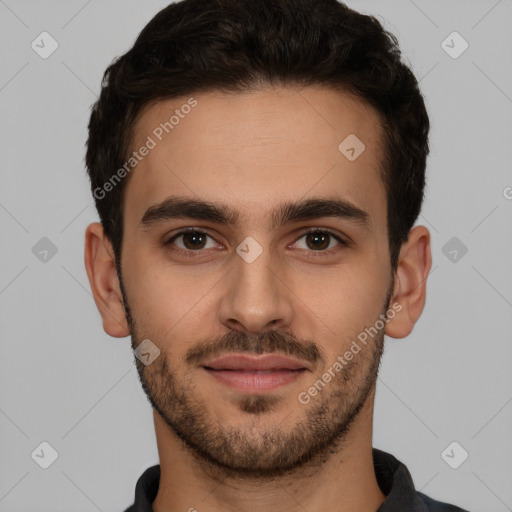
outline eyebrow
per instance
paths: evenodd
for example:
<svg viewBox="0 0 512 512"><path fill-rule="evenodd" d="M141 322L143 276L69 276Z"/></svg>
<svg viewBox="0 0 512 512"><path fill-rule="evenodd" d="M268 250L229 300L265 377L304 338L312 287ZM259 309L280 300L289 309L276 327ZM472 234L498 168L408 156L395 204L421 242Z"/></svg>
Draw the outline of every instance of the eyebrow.
<svg viewBox="0 0 512 512"><path fill-rule="evenodd" d="M305 200L283 202L274 209L271 215L271 222L267 229L272 230L289 223L311 220L328 217L341 219L349 221L366 229L370 229L370 217L367 212L346 200L335 198L326 198L318 197ZM143 215L139 224L139 229L145 229L169 220L187 218L212 222L235 227L240 218L240 213L227 205L220 203L178 196L170 196L160 203L149 207Z"/></svg>

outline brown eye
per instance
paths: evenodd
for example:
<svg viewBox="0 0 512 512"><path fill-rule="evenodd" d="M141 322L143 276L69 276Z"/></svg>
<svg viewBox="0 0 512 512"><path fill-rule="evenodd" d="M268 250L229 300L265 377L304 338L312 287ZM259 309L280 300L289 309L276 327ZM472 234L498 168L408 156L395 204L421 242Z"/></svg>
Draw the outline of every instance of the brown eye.
<svg viewBox="0 0 512 512"><path fill-rule="evenodd" d="M330 239L330 235L323 233L308 233L306 236L306 242L309 248L316 250L322 250L328 248Z"/></svg>
<svg viewBox="0 0 512 512"><path fill-rule="evenodd" d="M181 235L183 238L184 245L186 248L191 250L204 248L206 237L204 233L198 232L188 232Z"/></svg>
<svg viewBox="0 0 512 512"><path fill-rule="evenodd" d="M175 246L174 251L185 253L199 252L205 249L217 247L212 237L203 231L192 229L186 229L176 234L163 244L166 246ZM213 241L209 247L206 245L209 238ZM181 243L176 243L181 239Z"/></svg>
<svg viewBox="0 0 512 512"><path fill-rule="evenodd" d="M305 239L305 244L301 247L297 241L296 244L297 248L311 251L324 252L330 253L330 250L336 248L341 245L346 245L341 238L328 231L316 229L315 230L311 230L302 235L299 240ZM333 241L338 243L333 243Z"/></svg>

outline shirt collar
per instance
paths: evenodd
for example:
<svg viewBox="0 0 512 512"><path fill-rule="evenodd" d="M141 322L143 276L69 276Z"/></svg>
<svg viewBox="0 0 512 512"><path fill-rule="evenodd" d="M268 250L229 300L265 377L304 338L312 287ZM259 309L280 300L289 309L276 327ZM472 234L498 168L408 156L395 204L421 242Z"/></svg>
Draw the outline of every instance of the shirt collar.
<svg viewBox="0 0 512 512"><path fill-rule="evenodd" d="M389 453L373 448L373 461L376 478L381 490L386 496L385 500L378 509L377 512L390 512L400 510L405 510L413 512L428 512L428 509L415 490L414 484L411 476L406 466Z"/></svg>
<svg viewBox="0 0 512 512"><path fill-rule="evenodd" d="M398 510L406 510L410 512L428 512L427 506L415 490L412 478L406 466L389 453L373 448L373 460L377 482L386 499L376 512L390 512ZM135 502L124 512L152 512L152 503L156 497L159 485L160 475L160 465L154 465L146 470L137 481L135 492Z"/></svg>

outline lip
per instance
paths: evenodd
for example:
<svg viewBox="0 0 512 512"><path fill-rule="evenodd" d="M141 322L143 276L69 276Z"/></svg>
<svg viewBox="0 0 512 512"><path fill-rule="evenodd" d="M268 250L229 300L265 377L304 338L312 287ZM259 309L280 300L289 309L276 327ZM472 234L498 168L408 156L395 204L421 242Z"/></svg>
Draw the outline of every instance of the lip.
<svg viewBox="0 0 512 512"><path fill-rule="evenodd" d="M203 366L209 369L216 370L258 371L275 370L294 370L307 369L307 364L298 360L279 355L271 354L260 356L253 356L232 354L226 355L206 363Z"/></svg>
<svg viewBox="0 0 512 512"><path fill-rule="evenodd" d="M295 381L309 369L300 361L277 355L269 355L254 357L243 355L227 355L204 364L203 369L217 381L236 390L247 393L260 393L264 391L271 391Z"/></svg>

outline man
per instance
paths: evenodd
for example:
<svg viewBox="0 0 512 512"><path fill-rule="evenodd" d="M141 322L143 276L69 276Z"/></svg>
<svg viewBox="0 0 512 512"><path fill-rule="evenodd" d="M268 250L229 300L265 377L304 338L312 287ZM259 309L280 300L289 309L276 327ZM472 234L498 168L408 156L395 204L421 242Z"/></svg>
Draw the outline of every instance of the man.
<svg viewBox="0 0 512 512"><path fill-rule="evenodd" d="M374 18L360 14L333 0L183 0L160 11L142 31L131 50L114 62L105 73L101 95L91 114L86 161L101 222L88 226L84 261L105 331L116 338L131 335L140 380L153 409L160 464L149 468L138 481L131 511L304 511L461 511L456 506L440 503L416 491L407 468L392 456L372 447L372 423L375 388L385 335L401 339L411 332L425 305L426 281L431 266L430 235L424 226L413 227L422 206L430 124L416 79L401 61L397 40Z"/></svg>

